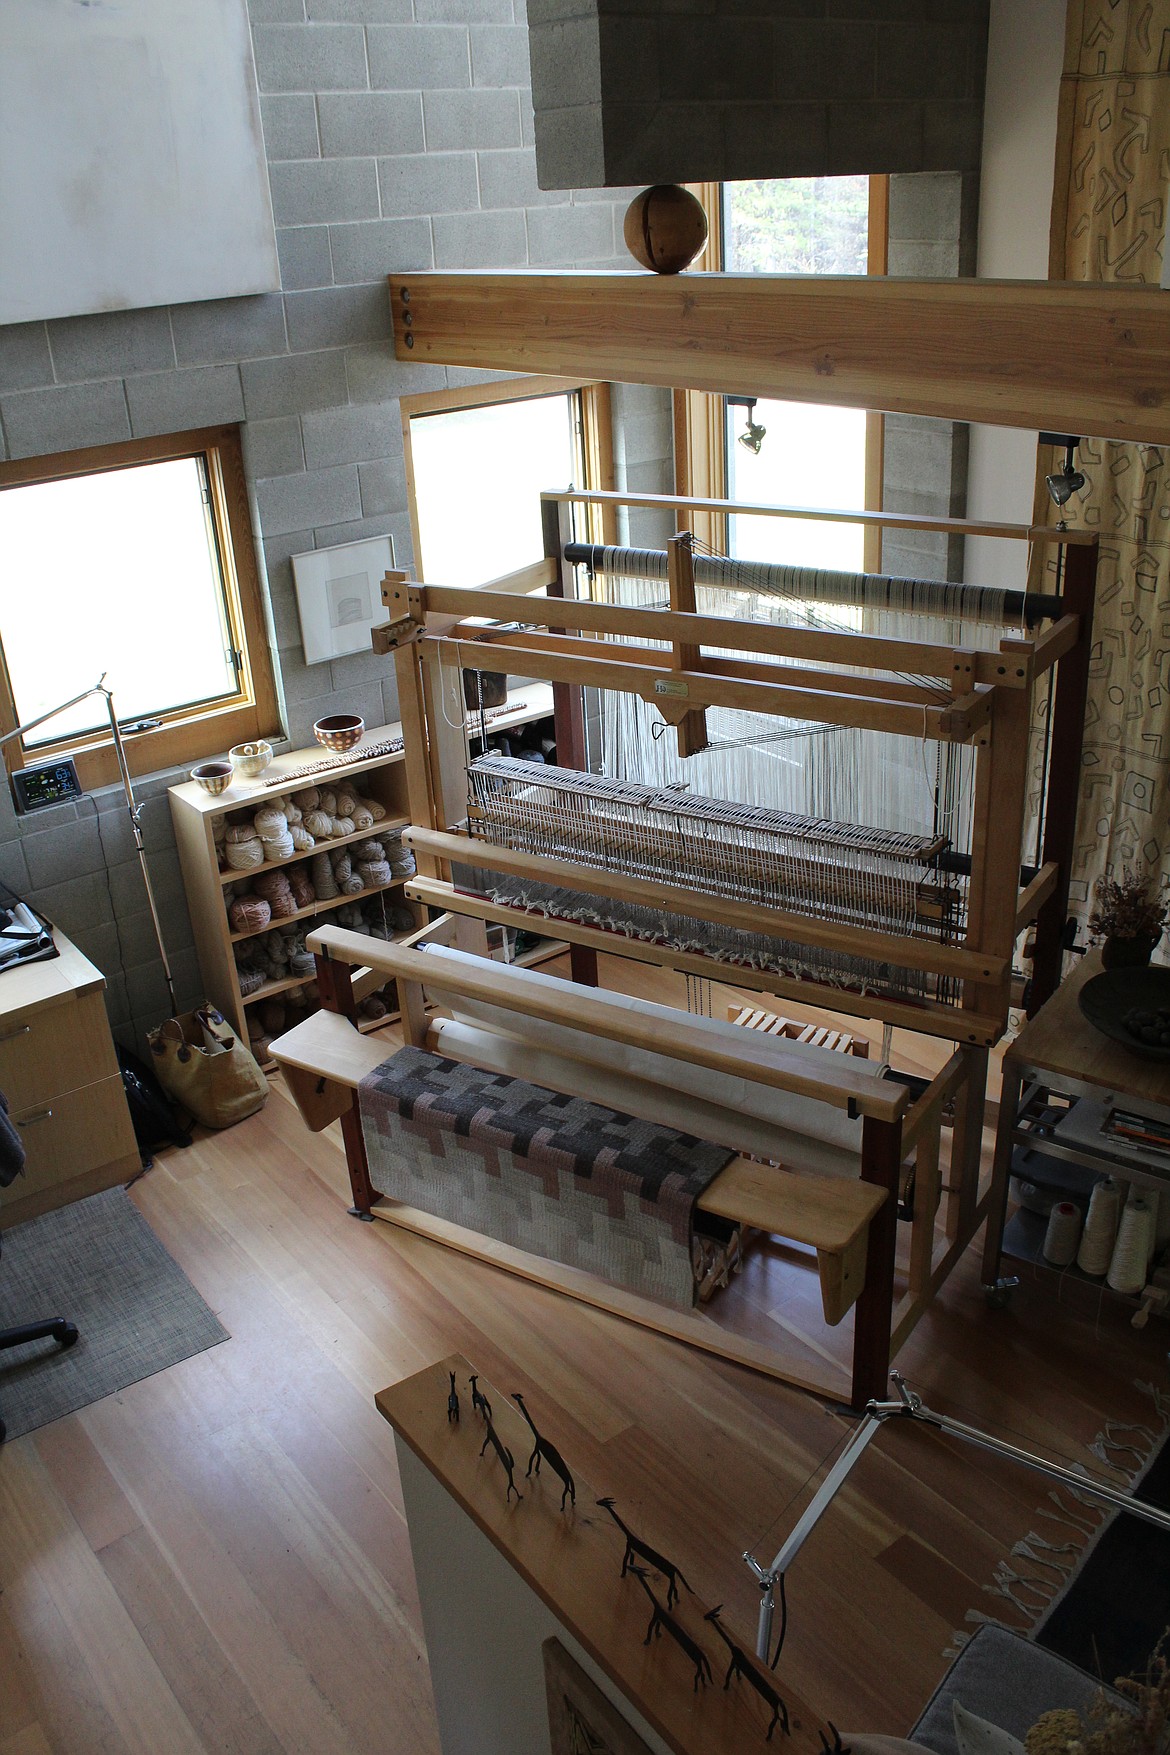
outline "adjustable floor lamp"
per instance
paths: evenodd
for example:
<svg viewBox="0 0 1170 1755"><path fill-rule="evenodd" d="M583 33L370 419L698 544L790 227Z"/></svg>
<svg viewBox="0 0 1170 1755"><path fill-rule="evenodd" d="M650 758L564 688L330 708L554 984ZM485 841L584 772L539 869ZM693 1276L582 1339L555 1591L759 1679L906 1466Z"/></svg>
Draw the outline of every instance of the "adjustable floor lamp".
<svg viewBox="0 0 1170 1755"><path fill-rule="evenodd" d="M104 699L132 832L141 868L144 885L169 997L171 1015L177 1010L172 976L150 878L140 824L140 817L143 806L135 800L121 729L113 707L112 691L104 685L107 672L103 672L95 685L70 699L18 726L0 737L0 747L94 695L101 695ZM158 720L135 721L134 729L144 731L157 728Z"/></svg>

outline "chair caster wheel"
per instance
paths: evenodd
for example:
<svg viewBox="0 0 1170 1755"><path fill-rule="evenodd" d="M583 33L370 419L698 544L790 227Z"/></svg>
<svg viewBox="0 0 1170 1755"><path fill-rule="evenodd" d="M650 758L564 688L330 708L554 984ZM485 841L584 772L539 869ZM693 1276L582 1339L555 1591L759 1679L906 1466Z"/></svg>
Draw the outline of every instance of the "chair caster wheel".
<svg viewBox="0 0 1170 1755"><path fill-rule="evenodd" d="M987 1307L991 1309L1003 1309L1010 1306L1012 1295L1020 1283L1017 1276L1004 1277L984 1286L984 1296Z"/></svg>
<svg viewBox="0 0 1170 1755"><path fill-rule="evenodd" d="M79 1331L74 1323L67 1321L62 1321L54 1326L53 1337L64 1350L73 1346L79 1338Z"/></svg>

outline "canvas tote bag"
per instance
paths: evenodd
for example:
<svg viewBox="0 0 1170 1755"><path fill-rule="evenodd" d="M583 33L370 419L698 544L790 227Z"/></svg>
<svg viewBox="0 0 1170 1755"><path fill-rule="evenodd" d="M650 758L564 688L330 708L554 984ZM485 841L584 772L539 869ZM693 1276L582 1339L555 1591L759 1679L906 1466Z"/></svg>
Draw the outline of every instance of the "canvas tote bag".
<svg viewBox="0 0 1170 1755"><path fill-rule="evenodd" d="M216 1008L209 1004L176 1018L172 1018L148 1034L155 1074L166 1092L202 1125L217 1129L228 1127L258 1111L268 1098L268 1082L253 1055Z"/></svg>

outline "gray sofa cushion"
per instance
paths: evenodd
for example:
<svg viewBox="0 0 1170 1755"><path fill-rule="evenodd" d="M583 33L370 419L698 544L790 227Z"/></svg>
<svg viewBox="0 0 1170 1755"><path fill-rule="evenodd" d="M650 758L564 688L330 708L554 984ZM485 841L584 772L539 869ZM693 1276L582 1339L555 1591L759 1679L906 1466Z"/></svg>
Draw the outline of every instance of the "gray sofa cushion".
<svg viewBox="0 0 1170 1755"><path fill-rule="evenodd" d="M957 1755L951 1705L957 1697L968 1709L1021 1739L1041 1715L1056 1708L1086 1709L1102 1686L1091 1675L1018 1633L991 1624L980 1627L947 1671L909 1737L940 1755Z"/></svg>

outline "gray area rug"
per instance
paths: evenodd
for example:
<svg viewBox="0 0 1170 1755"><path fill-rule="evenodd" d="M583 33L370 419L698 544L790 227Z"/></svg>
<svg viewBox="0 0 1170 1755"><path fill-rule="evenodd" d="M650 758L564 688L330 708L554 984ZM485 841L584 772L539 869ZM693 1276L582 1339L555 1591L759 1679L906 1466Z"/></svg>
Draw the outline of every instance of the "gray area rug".
<svg viewBox="0 0 1170 1755"><path fill-rule="evenodd" d="M50 1339L0 1352L0 1412L12 1440L229 1338L228 1333L120 1187L114 1187L5 1231L0 1259L0 1328L61 1316L77 1325L81 1337L66 1351Z"/></svg>

